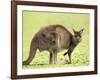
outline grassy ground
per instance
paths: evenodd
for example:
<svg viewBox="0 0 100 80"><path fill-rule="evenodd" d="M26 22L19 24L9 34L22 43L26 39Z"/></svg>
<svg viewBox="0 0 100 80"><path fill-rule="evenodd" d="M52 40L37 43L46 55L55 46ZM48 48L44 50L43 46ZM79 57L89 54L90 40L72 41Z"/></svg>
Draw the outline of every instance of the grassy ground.
<svg viewBox="0 0 100 80"><path fill-rule="evenodd" d="M89 65L90 61L89 60L89 14L81 14L65 13L57 13L39 12L35 12L23 11L23 60L26 60L29 54L30 43L32 38L38 30L42 27L46 26L50 24L60 24L65 26L69 31L73 33L72 30L73 27L75 30L79 30L83 28L85 29L83 33L82 38L83 38L81 43L76 47L72 54L72 64L65 64L66 60L68 60L68 56L66 54L65 58L63 55L65 51L59 52L58 55L58 64L54 65L49 64L49 52L47 51L39 52L39 50L37 50L37 53L35 57L31 63L30 65L24 66L23 67L24 69L37 68L55 67L58 67L73 66L71 67L76 66L85 66Z"/></svg>

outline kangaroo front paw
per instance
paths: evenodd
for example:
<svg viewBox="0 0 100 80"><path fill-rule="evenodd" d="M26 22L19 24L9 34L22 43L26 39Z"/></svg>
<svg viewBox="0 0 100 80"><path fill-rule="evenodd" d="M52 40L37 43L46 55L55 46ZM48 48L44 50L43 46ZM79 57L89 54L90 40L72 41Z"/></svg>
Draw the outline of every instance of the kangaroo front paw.
<svg viewBox="0 0 100 80"><path fill-rule="evenodd" d="M69 52L67 52L62 55L64 56Z"/></svg>
<svg viewBox="0 0 100 80"><path fill-rule="evenodd" d="M64 56L68 53L64 53L63 56Z"/></svg>

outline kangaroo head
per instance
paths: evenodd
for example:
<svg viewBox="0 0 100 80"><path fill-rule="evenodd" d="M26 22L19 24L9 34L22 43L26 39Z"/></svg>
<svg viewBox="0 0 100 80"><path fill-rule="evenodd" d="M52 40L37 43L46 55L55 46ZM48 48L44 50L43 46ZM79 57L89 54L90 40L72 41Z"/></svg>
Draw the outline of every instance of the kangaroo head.
<svg viewBox="0 0 100 80"><path fill-rule="evenodd" d="M77 31L73 29L74 35L73 36L73 40L75 44L77 44L81 41L81 37L84 29L82 29L79 31Z"/></svg>

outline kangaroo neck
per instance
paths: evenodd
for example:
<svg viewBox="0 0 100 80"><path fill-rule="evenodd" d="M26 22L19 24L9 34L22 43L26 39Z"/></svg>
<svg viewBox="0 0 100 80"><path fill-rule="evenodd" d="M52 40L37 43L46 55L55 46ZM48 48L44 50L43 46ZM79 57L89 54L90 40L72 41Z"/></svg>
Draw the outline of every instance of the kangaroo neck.
<svg viewBox="0 0 100 80"><path fill-rule="evenodd" d="M76 46L77 46L79 42L78 43L73 35L72 38L71 45Z"/></svg>

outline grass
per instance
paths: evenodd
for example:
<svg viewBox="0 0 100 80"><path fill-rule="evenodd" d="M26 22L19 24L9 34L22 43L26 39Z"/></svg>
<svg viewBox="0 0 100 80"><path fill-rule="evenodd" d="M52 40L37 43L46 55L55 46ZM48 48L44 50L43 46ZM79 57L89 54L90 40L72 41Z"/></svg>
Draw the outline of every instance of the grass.
<svg viewBox="0 0 100 80"><path fill-rule="evenodd" d="M82 42L80 42L80 43L75 49L72 54L72 64L65 64L66 60L68 60L68 56L66 56L64 57L63 55L65 51L62 51L58 53L58 64L49 64L49 52L47 51L39 52L39 50L37 50L37 53L35 57L31 63L32 64L25 66L24 64L23 69L39 68L58 67L64 67L71 66L69 67L78 66L88 66L90 62L89 59L90 58L89 53L90 53L89 48L89 19L90 15L88 14L80 14L76 13L78 14L68 13L58 13L42 12L37 12L23 11L23 60L26 60L29 54L30 43L32 39L35 34L36 33L37 33L39 29L46 26L50 24L60 24L65 26L67 30L68 29L71 33L73 33L72 28L76 29L74 30L79 30L83 28L84 28L84 31L82 35Z"/></svg>

